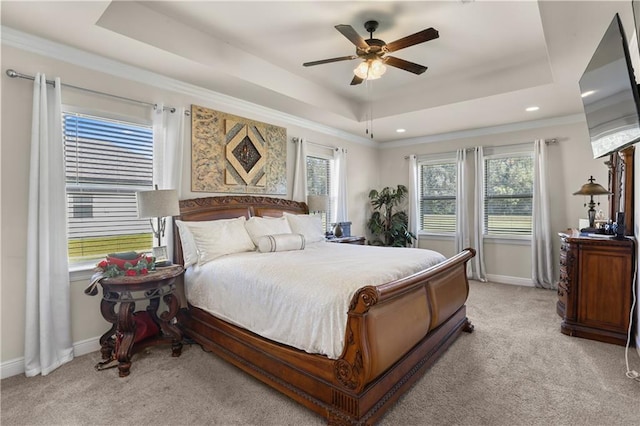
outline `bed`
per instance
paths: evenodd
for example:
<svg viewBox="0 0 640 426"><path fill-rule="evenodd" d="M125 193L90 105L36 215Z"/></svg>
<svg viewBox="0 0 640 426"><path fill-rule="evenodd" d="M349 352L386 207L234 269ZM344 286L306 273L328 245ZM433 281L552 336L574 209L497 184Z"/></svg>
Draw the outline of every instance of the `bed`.
<svg viewBox="0 0 640 426"><path fill-rule="evenodd" d="M244 327L243 320L220 313L194 296L204 287L198 267L187 268L185 282L188 304L178 313L178 324L186 335L222 358L326 418L329 424L373 424L412 386L463 331L472 332L474 328L466 316L465 304L468 293L466 262L475 255L474 249L466 249L448 259L439 259L434 265L403 275L387 281L375 271L349 292L349 300L338 301L345 306L332 322L340 326L331 332L341 336L332 339L328 349L315 349L314 342L307 348L259 331L253 332ZM174 222L204 222L238 218L273 217L309 214L306 204L278 198L255 196L222 196L180 200L180 214ZM303 250L272 254L291 259L293 265L304 261L304 256L320 259L332 248L343 258L348 258L352 250L362 250L373 256L376 248L321 242L306 245ZM254 303L273 293L272 289L256 291L257 297L250 292L231 295L227 291L234 286L232 275L230 288L217 287L211 299L217 299L219 309L224 309L227 300L236 299L230 312L257 311ZM293 300L293 310L315 319L284 317L287 324L317 323L314 308L323 309L326 303L317 295L288 298ZM254 253L241 253L236 256L226 256L223 263L246 273L250 264L258 264ZM186 258L178 227L174 225L174 262L183 264ZM283 321L276 306L275 314L266 310L264 323ZM285 276L272 280L274 288L287 287ZM354 286L356 274L340 278ZM411 250L387 248L407 255ZM338 277L341 272L334 272L328 276ZM281 263L281 269L294 268ZM323 338L326 332L313 332ZM309 279L305 285L311 287L313 279ZM344 271L352 270L336 265ZM300 275L292 269L292 276Z"/></svg>

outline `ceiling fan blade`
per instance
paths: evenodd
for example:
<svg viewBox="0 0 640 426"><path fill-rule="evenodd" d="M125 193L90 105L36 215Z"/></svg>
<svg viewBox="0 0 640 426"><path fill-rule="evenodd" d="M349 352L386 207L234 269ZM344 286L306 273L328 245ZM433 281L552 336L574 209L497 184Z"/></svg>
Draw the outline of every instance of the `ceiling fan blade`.
<svg viewBox="0 0 640 426"><path fill-rule="evenodd" d="M365 80L357 76L354 76L354 77L351 82L350 85L356 85L360 84Z"/></svg>
<svg viewBox="0 0 640 426"><path fill-rule="evenodd" d="M311 66L329 63L341 61L346 60L350 60L355 59L358 57L355 55L349 55L351 56L346 56L327 59L309 62L303 63L303 66Z"/></svg>
<svg viewBox="0 0 640 426"><path fill-rule="evenodd" d="M411 62L398 58L390 56L386 56L384 60L386 65L389 65L418 75L424 73L427 69L427 67Z"/></svg>
<svg viewBox="0 0 640 426"><path fill-rule="evenodd" d="M362 49L367 49L369 46L363 38L356 32L354 28L349 25L341 24L335 26L336 29L356 46Z"/></svg>
<svg viewBox="0 0 640 426"><path fill-rule="evenodd" d="M387 48L388 52L393 52L410 46L428 41L439 37L438 31L433 28L429 28L419 32L397 40L393 42L387 44Z"/></svg>

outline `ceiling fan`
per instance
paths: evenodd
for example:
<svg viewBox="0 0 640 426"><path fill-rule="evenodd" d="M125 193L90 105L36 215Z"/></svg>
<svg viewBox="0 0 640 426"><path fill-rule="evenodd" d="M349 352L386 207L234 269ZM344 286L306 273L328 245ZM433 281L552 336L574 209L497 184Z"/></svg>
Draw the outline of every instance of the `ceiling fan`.
<svg viewBox="0 0 640 426"><path fill-rule="evenodd" d="M379 78L386 70L384 64L398 68L419 75L426 71L428 67L391 56L386 56L387 53L397 51L401 49L438 38L440 33L432 27L387 44L382 40L373 38L373 34L380 24L376 21L372 20L365 22L364 26L370 37L366 41L349 25L335 25L336 29L356 46L356 54L352 55L321 60L303 63L303 66L312 66L329 63L360 58L364 60L354 71L355 75L350 84L355 85L360 84L366 79L372 79Z"/></svg>

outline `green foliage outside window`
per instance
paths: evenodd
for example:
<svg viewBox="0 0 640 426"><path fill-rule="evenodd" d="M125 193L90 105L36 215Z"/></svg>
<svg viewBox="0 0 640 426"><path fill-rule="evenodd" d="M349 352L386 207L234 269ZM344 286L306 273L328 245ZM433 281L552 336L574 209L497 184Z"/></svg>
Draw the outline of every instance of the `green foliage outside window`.
<svg viewBox="0 0 640 426"><path fill-rule="evenodd" d="M421 185L421 199L420 206L421 230L435 232L455 232L456 225L455 221L456 217L457 170L456 165L453 161L444 161L446 162L422 164L420 167Z"/></svg>
<svg viewBox="0 0 640 426"><path fill-rule="evenodd" d="M531 224L533 193L533 158L528 154L503 157L489 158L485 160L485 233L498 235L511 234L531 234Z"/></svg>

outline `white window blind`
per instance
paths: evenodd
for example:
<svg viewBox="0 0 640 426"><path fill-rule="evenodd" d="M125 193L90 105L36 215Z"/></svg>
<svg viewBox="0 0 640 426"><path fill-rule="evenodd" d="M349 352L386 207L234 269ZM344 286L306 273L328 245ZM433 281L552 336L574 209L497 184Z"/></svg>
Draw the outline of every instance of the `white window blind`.
<svg viewBox="0 0 640 426"><path fill-rule="evenodd" d="M532 153L513 153L509 154L485 157L484 232L487 235L531 235L532 223L533 175L533 158Z"/></svg>
<svg viewBox="0 0 640 426"><path fill-rule="evenodd" d="M323 231L326 232L330 229L329 225L332 221L330 217L334 200L331 197L331 180L333 160L314 156L307 156L307 191L308 195L327 195L329 198L329 211L322 213Z"/></svg>
<svg viewBox="0 0 640 426"><path fill-rule="evenodd" d="M74 113L64 112L63 119L68 216L69 263L77 263L100 258L111 252L150 250L153 242L149 222L145 219L138 219L135 191L153 189L153 134L151 126Z"/></svg>
<svg viewBox="0 0 640 426"><path fill-rule="evenodd" d="M420 211L419 226L422 231L445 233L455 233L456 228L457 176L457 169L455 160L442 160L433 162L423 163L419 163L420 177Z"/></svg>

